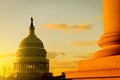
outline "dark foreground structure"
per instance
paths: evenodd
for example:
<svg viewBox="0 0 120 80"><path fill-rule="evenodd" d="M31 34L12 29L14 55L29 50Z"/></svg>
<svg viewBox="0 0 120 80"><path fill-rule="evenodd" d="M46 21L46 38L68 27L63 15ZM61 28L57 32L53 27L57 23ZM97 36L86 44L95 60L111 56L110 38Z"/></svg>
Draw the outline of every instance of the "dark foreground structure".
<svg viewBox="0 0 120 80"><path fill-rule="evenodd" d="M11 76L5 79L1 78L3 80L73 80L71 79L67 79L65 78L65 74L63 72L62 75L58 76L53 76L53 74L51 73L45 73L39 77L17 77Z"/></svg>

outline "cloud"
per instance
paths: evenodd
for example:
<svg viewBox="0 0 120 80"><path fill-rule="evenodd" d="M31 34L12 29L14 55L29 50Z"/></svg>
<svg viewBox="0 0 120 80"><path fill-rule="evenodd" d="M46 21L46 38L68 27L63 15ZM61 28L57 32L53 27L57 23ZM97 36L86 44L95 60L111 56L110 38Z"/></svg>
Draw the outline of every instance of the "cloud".
<svg viewBox="0 0 120 80"><path fill-rule="evenodd" d="M77 55L73 57L78 58L80 59L78 60L84 60L92 58L92 53L88 53L90 54L82 55Z"/></svg>
<svg viewBox="0 0 120 80"><path fill-rule="evenodd" d="M52 52L48 52L47 55L48 58L50 59L54 59L58 56L65 56L65 54L66 53L62 52L57 51L59 52L53 51Z"/></svg>
<svg viewBox="0 0 120 80"><path fill-rule="evenodd" d="M79 59L80 60L90 59L92 55L91 54L91 53L84 55L77 55L72 57L79 58L78 61L70 60L66 60L64 59L63 61L62 57L60 60L56 59L50 59L50 71L54 73L55 77L57 75L61 75L61 73L67 71L78 70L79 63ZM63 54L64 56L64 53ZM65 53L65 55L66 55L66 54Z"/></svg>
<svg viewBox="0 0 120 80"><path fill-rule="evenodd" d="M61 31L71 28L73 26L66 24L46 24L45 27L49 29L56 30L61 30Z"/></svg>
<svg viewBox="0 0 120 80"><path fill-rule="evenodd" d="M99 20L103 20L103 16L97 16L96 19Z"/></svg>
<svg viewBox="0 0 120 80"><path fill-rule="evenodd" d="M89 56L83 55L78 55L80 56L75 56L76 58L80 58L84 59L91 58Z"/></svg>
<svg viewBox="0 0 120 80"><path fill-rule="evenodd" d="M91 24L82 24L75 26L75 29L79 30L77 31L82 31L91 29Z"/></svg>
<svg viewBox="0 0 120 80"><path fill-rule="evenodd" d="M61 52L59 53L63 56L67 55L63 52Z"/></svg>
<svg viewBox="0 0 120 80"><path fill-rule="evenodd" d="M72 33L74 31L79 31L90 30L92 25L93 24L86 23L82 23L78 25L74 25L62 24L47 24L43 26L48 29L62 31L66 31L68 33Z"/></svg>
<svg viewBox="0 0 120 80"><path fill-rule="evenodd" d="M74 41L72 44L76 46L88 46L93 45L98 42L96 41Z"/></svg>
<svg viewBox="0 0 120 80"><path fill-rule="evenodd" d="M47 55L48 58L51 59L55 59L58 54L55 52L48 52Z"/></svg>

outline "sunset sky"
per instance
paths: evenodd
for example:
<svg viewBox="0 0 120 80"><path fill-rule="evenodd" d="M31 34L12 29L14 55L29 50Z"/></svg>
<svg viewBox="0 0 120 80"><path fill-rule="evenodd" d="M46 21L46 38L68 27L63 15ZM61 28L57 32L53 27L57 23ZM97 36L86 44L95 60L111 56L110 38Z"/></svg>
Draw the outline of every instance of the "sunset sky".
<svg viewBox="0 0 120 80"><path fill-rule="evenodd" d="M28 29L30 25L30 18L33 17L36 34L39 39L41 39L44 44L45 48L46 49L48 53L48 57L50 60L50 71L57 75L66 70L78 69L78 61L81 60L91 58L93 53L101 48L97 45L97 41L98 41L103 32L103 23L102 0L0 0L0 75L7 74L12 71L13 63L12 65L15 55L15 54L19 46L20 41L28 35ZM6 69L6 73L2 73L5 71Z"/></svg>

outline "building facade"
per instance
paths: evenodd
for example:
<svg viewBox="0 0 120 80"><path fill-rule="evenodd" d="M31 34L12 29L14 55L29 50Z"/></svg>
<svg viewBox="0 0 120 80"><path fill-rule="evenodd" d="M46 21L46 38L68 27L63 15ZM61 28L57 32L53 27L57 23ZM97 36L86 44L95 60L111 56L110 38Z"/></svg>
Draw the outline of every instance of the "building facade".
<svg viewBox="0 0 120 80"><path fill-rule="evenodd" d="M41 40L38 38L37 37L35 34L35 28L33 24L33 20L31 17L31 24L29 28L29 35L22 40L19 46L19 48L16 53L16 58L14 64L14 70L16 74L16 77L22 77L20 78L24 77L23 78L27 77L32 78L37 78L41 76L42 74L50 72L49 71L49 61L46 57L47 52L46 51L44 48L44 46Z"/></svg>

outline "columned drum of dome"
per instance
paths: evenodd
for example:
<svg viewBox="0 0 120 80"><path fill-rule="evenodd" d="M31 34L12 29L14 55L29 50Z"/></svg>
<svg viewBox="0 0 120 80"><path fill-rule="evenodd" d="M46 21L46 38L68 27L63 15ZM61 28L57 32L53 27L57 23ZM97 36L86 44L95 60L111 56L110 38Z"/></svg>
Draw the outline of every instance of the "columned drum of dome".
<svg viewBox="0 0 120 80"><path fill-rule="evenodd" d="M38 77L43 74L49 72L49 61L46 57L47 52L46 51L44 48L44 46L41 40L38 38L37 37L35 34L35 28L33 24L33 20L31 17L31 24L29 28L29 35L22 40L20 44L19 48L16 53L16 57L14 65L14 69L18 77L19 76L34 77Z"/></svg>

